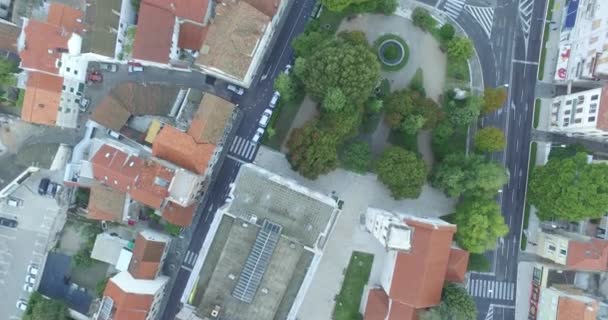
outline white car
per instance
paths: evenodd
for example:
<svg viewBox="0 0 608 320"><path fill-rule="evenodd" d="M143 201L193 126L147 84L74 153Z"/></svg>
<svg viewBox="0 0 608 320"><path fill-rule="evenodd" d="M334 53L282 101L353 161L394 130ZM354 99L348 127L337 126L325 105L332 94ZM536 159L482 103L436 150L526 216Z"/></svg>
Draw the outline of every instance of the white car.
<svg viewBox="0 0 608 320"><path fill-rule="evenodd" d="M264 129L262 128L258 128L256 131L256 132L251 140L255 143L258 143L261 138L262 137L264 133Z"/></svg>
<svg viewBox="0 0 608 320"><path fill-rule="evenodd" d="M34 285L36 281L35 277L33 277L29 275L27 275L25 280L27 284L29 284Z"/></svg>
<svg viewBox="0 0 608 320"><path fill-rule="evenodd" d="M19 310L24 311L27 309L27 301L23 299L21 299L17 301L16 306Z"/></svg>
<svg viewBox="0 0 608 320"><path fill-rule="evenodd" d="M26 283L25 285L24 283L23 290L28 293L32 293L33 291L33 286L30 284Z"/></svg>
<svg viewBox="0 0 608 320"><path fill-rule="evenodd" d="M244 93L244 89L231 84L229 84L228 86L227 84L227 89L237 94L238 95L243 95Z"/></svg>
<svg viewBox="0 0 608 320"><path fill-rule="evenodd" d="M291 64L287 64L284 71L285 74L289 74L291 69L292 69L292 65Z"/></svg>
<svg viewBox="0 0 608 320"><path fill-rule="evenodd" d="M271 99L269 104L270 108L274 109L280 97L280 93L277 91L275 91Z"/></svg>
<svg viewBox="0 0 608 320"><path fill-rule="evenodd" d="M268 124L272 115L272 110L270 109L266 109L263 113L261 118L259 122L259 126L262 128L265 128Z"/></svg>
<svg viewBox="0 0 608 320"><path fill-rule="evenodd" d="M33 264L28 266L28 273L33 276L37 276L39 272L39 268L35 265L34 266Z"/></svg>

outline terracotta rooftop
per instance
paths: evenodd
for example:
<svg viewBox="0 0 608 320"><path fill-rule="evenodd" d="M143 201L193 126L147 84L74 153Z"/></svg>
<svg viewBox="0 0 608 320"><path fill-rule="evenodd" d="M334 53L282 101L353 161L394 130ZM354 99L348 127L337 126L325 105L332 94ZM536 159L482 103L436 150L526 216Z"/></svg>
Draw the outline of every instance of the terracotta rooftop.
<svg viewBox="0 0 608 320"><path fill-rule="evenodd" d="M63 82L63 78L42 73L34 72L29 72L23 104L21 112L21 117L24 121L47 125L54 125L57 119L57 115L61 98Z"/></svg>
<svg viewBox="0 0 608 320"><path fill-rule="evenodd" d="M199 23L203 23L209 4L209 0L176 0L172 1L162 0L143 0L143 2L156 7L161 8L171 13L180 18L194 21Z"/></svg>
<svg viewBox="0 0 608 320"><path fill-rule="evenodd" d="M109 145L104 144L91 159L93 170L93 174L95 179L121 192L125 193L129 191L136 178L144 168L144 163L142 159L138 157L129 155Z"/></svg>
<svg viewBox="0 0 608 320"><path fill-rule="evenodd" d="M208 30L208 26L204 27L190 22L183 22L180 26L178 42L178 47L184 49L188 49L196 51L200 49L205 39Z"/></svg>
<svg viewBox="0 0 608 320"><path fill-rule="evenodd" d="M184 227L191 225L194 214L195 214L196 204L194 204L188 207L183 207L178 205L173 202L169 202L165 207L162 212L162 217L167 221L172 224L179 226Z"/></svg>
<svg viewBox="0 0 608 320"><path fill-rule="evenodd" d="M68 40L72 34L63 29L59 26L48 23L30 19L24 29L25 35L25 47L20 51L21 65L23 68L37 70L55 74L58 74L57 61L60 60L62 51L67 52L68 45Z"/></svg>
<svg viewBox="0 0 608 320"><path fill-rule="evenodd" d="M569 241L566 265L572 269L592 271L608 271L608 240L595 239L594 238L588 241L583 241L571 240Z"/></svg>
<svg viewBox="0 0 608 320"><path fill-rule="evenodd" d="M67 5L55 2L51 2L47 19L47 22L54 25L62 27L67 31L70 32L82 33L84 29L83 20L84 16L82 11L78 10Z"/></svg>
<svg viewBox="0 0 608 320"><path fill-rule="evenodd" d="M392 300L390 304L390 308L388 318L385 320L418 320L417 313L417 309L409 305Z"/></svg>
<svg viewBox="0 0 608 320"><path fill-rule="evenodd" d="M110 279L108 282L104 291L104 296L107 296L111 298L113 302L114 319L145 320L154 300L154 296L152 295L134 294L125 292Z"/></svg>
<svg viewBox="0 0 608 320"><path fill-rule="evenodd" d="M107 128L118 132L128 121L131 116L131 114L122 104L117 98L110 94L108 94L92 112L91 119Z"/></svg>
<svg viewBox="0 0 608 320"><path fill-rule="evenodd" d="M594 302L588 304L582 301L568 297L561 296L559 300L557 308L557 315L556 320L596 320L598 313L599 309L599 305L597 301L592 301Z"/></svg>
<svg viewBox="0 0 608 320"><path fill-rule="evenodd" d="M129 273L136 279L155 279L160 267L162 257L167 243L163 241L157 241L146 239L140 232L136 238L134 246L132 258L128 268Z"/></svg>
<svg viewBox="0 0 608 320"><path fill-rule="evenodd" d="M169 125L165 125L158 134L153 144L153 155L173 163L186 169L199 174L203 174L206 170L216 148L215 144L196 143L193 137Z"/></svg>
<svg viewBox="0 0 608 320"><path fill-rule="evenodd" d="M443 226L436 226L412 219L405 219L406 223L413 228L412 244L410 252L398 252L393 272L389 295L391 299L408 305L416 309L434 306L440 303L442 289L446 278L453 236L456 231L456 226L451 225Z"/></svg>
<svg viewBox="0 0 608 320"><path fill-rule="evenodd" d="M169 194L169 187L174 175L173 171L154 161L148 160L144 164L139 170L138 175L133 186L130 191L130 194L133 199L153 208L160 209L163 201Z"/></svg>
<svg viewBox="0 0 608 320"><path fill-rule="evenodd" d="M108 221L121 222L126 198L126 194L117 190L111 188L98 183L94 183L90 190L87 218L95 220L104 220Z"/></svg>
<svg viewBox="0 0 608 320"><path fill-rule="evenodd" d="M259 11L248 3L244 1L223 0L218 3L215 8L216 13L212 24L209 25L209 30L202 47L200 49L200 54L195 62L200 65L218 69L226 73L239 78L243 79L246 75L252 60L251 55L258 43L264 32L266 27L270 23L271 18Z"/></svg>
<svg viewBox="0 0 608 320"><path fill-rule="evenodd" d="M364 316L364 320L385 320L388 313L389 303L389 299L384 290L380 288L381 289L373 289L369 290Z"/></svg>
<svg viewBox="0 0 608 320"><path fill-rule="evenodd" d="M175 19L174 14L167 10L149 3L151 1L145 1L141 3L138 15L137 31L134 38L132 57L137 59L156 62L165 64L169 62L169 57L172 45L172 37L174 29Z"/></svg>
<svg viewBox="0 0 608 320"><path fill-rule="evenodd" d="M608 131L608 86L604 86L602 90L600 100L600 104L598 109L597 120L596 128L601 130Z"/></svg>
<svg viewBox="0 0 608 320"><path fill-rule="evenodd" d="M202 99L198 109L193 118L189 129L188 134L192 136L197 143L207 143L218 144L223 136L225 131L226 126L230 120L235 107L232 103L216 96L209 94L205 94Z"/></svg>
<svg viewBox="0 0 608 320"><path fill-rule="evenodd" d="M458 248L451 248L449 256L448 269L446 275L446 281L453 282L463 282L465 279L465 275L467 271L468 265L469 256L469 252Z"/></svg>

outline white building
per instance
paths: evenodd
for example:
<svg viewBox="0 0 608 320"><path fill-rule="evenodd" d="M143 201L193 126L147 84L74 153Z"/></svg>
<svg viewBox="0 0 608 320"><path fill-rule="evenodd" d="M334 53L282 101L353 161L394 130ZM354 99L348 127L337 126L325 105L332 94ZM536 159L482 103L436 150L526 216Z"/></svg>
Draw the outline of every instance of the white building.
<svg viewBox="0 0 608 320"><path fill-rule="evenodd" d="M608 1L602 0L571 0L564 10L560 40L560 49L555 76L555 81L588 81L608 78Z"/></svg>
<svg viewBox="0 0 608 320"><path fill-rule="evenodd" d="M574 136L579 136L593 139L608 140L608 87L604 87L566 95L559 96L553 99L551 114L551 122L550 131L559 132Z"/></svg>

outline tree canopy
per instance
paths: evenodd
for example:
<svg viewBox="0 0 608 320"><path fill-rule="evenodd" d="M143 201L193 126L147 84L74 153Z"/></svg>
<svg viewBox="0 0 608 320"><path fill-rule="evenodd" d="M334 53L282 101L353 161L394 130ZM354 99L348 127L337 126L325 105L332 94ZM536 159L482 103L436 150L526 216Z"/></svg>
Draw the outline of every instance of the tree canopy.
<svg viewBox="0 0 608 320"><path fill-rule="evenodd" d="M419 155L399 147L388 147L380 156L375 165L376 172L380 181L386 185L395 199L410 198L417 198L420 194L427 175L427 170L426 165Z"/></svg>
<svg viewBox="0 0 608 320"><path fill-rule="evenodd" d="M504 149L505 145L505 136L502 130L498 128L494 127L486 127L479 130L475 135L475 150L482 152L491 152L500 151Z"/></svg>
<svg viewBox="0 0 608 320"><path fill-rule="evenodd" d="M329 88L339 89L350 101L356 104L363 103L368 97L379 79L380 65L374 53L366 46L352 44L340 39L339 38L317 47L312 55L304 60L296 61L305 65L300 68L296 68L296 74L302 81L308 93L319 100L323 100Z"/></svg>
<svg viewBox="0 0 608 320"><path fill-rule="evenodd" d="M393 13L397 7L397 0L322 0L323 5L325 5L329 10L338 12L343 11L348 8L349 11L358 12L380 12L388 15Z"/></svg>
<svg viewBox="0 0 608 320"><path fill-rule="evenodd" d="M412 13L412 21L415 26L417 26L423 30L428 31L432 30L437 24L437 21L430 15L429 11L425 9L420 7L416 7Z"/></svg>
<svg viewBox="0 0 608 320"><path fill-rule="evenodd" d="M477 319L477 307L472 297L468 293L465 288L451 283L449 283L443 288L442 295L442 304L444 304L449 314L443 319L450 320L473 320Z"/></svg>
<svg viewBox="0 0 608 320"><path fill-rule="evenodd" d="M474 51L474 47L472 42L469 38L459 37L454 37L448 44L447 48L447 52L448 56L454 59L459 60L465 60L469 59L472 55Z"/></svg>
<svg viewBox="0 0 608 320"><path fill-rule="evenodd" d="M453 99L454 95L451 91L447 96L447 102L446 109L447 117L453 125L460 127L466 127L478 118L483 102L483 100L480 96L472 95L465 99L461 100Z"/></svg>
<svg viewBox="0 0 608 320"><path fill-rule="evenodd" d="M62 301L54 299L47 299L37 292L33 292L28 302L28 307L23 316L23 320L66 320L70 319L68 307Z"/></svg>
<svg viewBox="0 0 608 320"><path fill-rule="evenodd" d="M370 168L372 159L372 155L371 150L369 144L363 141L359 141L346 144L343 149L340 157L341 163L344 168L348 170L360 173L366 173Z"/></svg>
<svg viewBox="0 0 608 320"><path fill-rule="evenodd" d="M332 11L338 11L336 12L342 11L348 7L352 5L359 4L369 1L370 0L321 0L322 4L328 9Z"/></svg>
<svg viewBox="0 0 608 320"><path fill-rule="evenodd" d="M491 113L501 108L505 102L507 98L507 92L506 88L502 87L496 88L487 88L484 90L484 94L483 98L484 102L482 110L484 114Z"/></svg>
<svg viewBox="0 0 608 320"><path fill-rule="evenodd" d="M457 205L454 215L454 223L458 226L456 236L456 240L461 247L472 253L481 253L494 248L497 240L508 233L508 227L505 223L498 204L493 199L477 198L465 198L461 203Z"/></svg>
<svg viewBox="0 0 608 320"><path fill-rule="evenodd" d="M341 111L345 107L348 102L346 97L339 88L329 88L323 100L322 107L325 111L332 112L336 112Z"/></svg>
<svg viewBox="0 0 608 320"><path fill-rule="evenodd" d="M333 35L327 31L321 28L319 24L312 22L307 25L305 31L297 37L292 40L292 48L294 49L294 53L296 57L306 58L310 56L321 46L325 43L330 41L333 39Z"/></svg>
<svg viewBox="0 0 608 320"><path fill-rule="evenodd" d="M295 97L297 88L294 80L289 74L281 73L275 80L274 85L274 89L278 91L281 95L281 99L285 101L292 101Z"/></svg>
<svg viewBox="0 0 608 320"><path fill-rule="evenodd" d="M386 112L385 117L385 121L391 128L403 131L409 134L415 134L418 130L422 128L426 129L435 127L438 120L442 115L440 108L432 99L424 97L419 91L405 89L391 93L386 99L384 103Z"/></svg>
<svg viewBox="0 0 608 320"><path fill-rule="evenodd" d="M316 179L320 174L325 174L336 168L338 164L337 151L337 140L334 135L320 128L317 122L312 121L308 123L302 128L298 128L293 130L287 144L289 150L288 159L293 169L297 171L303 176L312 179Z"/></svg>
<svg viewBox="0 0 608 320"><path fill-rule="evenodd" d="M608 209L608 164L589 164L585 153L577 153L574 157L559 159L551 159L543 166L534 168L530 180L528 194L529 201L538 209L538 215L541 220L560 219L571 221L575 221L587 218L600 218Z"/></svg>
<svg viewBox="0 0 608 320"><path fill-rule="evenodd" d="M472 155L468 157L461 154L451 154L446 156L433 173L431 181L434 186L442 190L450 197L459 197L460 195L479 196L483 196L495 194L507 181L507 177L506 170L499 164L495 162L487 160L483 156L477 155Z"/></svg>

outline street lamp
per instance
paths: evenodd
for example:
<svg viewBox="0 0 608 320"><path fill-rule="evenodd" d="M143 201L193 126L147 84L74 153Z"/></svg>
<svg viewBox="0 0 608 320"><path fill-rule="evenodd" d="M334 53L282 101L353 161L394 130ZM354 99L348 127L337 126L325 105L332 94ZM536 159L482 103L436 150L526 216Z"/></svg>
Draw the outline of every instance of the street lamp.
<svg viewBox="0 0 608 320"><path fill-rule="evenodd" d="M564 144L559 145L555 145L551 144L550 148L560 147L561 148L565 148L568 146Z"/></svg>

